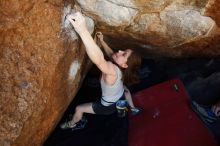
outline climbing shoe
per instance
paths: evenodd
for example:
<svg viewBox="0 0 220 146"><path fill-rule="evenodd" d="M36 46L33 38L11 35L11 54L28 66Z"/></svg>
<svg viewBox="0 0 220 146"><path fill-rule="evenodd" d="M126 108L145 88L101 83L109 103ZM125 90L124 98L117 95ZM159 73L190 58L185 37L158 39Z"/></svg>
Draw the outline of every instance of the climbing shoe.
<svg viewBox="0 0 220 146"><path fill-rule="evenodd" d="M73 124L72 121L67 121L63 123L60 125L60 128L63 130L69 129L75 127L76 124Z"/></svg>
<svg viewBox="0 0 220 146"><path fill-rule="evenodd" d="M74 130L78 130L83 129L88 121L87 120L84 116L80 121L74 124L73 125L72 121L68 121L61 124L60 127L62 130L70 129L74 131Z"/></svg>
<svg viewBox="0 0 220 146"><path fill-rule="evenodd" d="M143 110L143 108L137 107L129 109L131 110L131 115L136 115L140 114Z"/></svg>

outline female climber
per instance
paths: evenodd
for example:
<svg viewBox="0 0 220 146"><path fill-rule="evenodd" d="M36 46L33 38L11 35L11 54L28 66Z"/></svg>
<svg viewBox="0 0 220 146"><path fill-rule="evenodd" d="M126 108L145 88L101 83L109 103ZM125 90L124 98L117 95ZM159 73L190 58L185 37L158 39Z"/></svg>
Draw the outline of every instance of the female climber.
<svg viewBox="0 0 220 146"><path fill-rule="evenodd" d="M87 121L83 115L84 113L97 114L108 115L114 113L116 110L116 102L123 98L124 98L124 93L125 89L124 88L123 79L127 81L127 79L131 73L126 72L126 70L131 71L135 68L133 65L137 65L133 62L139 62L134 60L141 58L137 56L131 49L127 49L123 51L121 50L114 53L112 51L111 60L106 60L103 53L100 48L95 42L89 32L86 26L85 19L80 12L77 12L67 17L67 18L81 38L85 46L85 49L87 54L91 60L98 68L101 72L101 78L100 80L102 92L102 96L100 102L94 102L86 103L79 105L75 108L75 112L73 116L72 120L65 122L60 125L61 129L66 129L71 128L72 130L83 129ZM124 70L124 77L121 70L122 70ZM133 79L128 79L131 81Z"/></svg>

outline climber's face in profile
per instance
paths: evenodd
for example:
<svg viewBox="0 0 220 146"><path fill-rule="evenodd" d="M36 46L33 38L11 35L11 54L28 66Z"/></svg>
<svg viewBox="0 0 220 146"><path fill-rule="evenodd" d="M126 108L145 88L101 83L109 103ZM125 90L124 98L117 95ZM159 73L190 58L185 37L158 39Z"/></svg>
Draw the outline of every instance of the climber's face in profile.
<svg viewBox="0 0 220 146"><path fill-rule="evenodd" d="M128 67L127 63L128 59L132 53L132 50L131 49L127 49L123 51L122 50L118 50L120 51L114 53L112 56L112 57L116 64L117 63L120 67L124 68L127 68Z"/></svg>

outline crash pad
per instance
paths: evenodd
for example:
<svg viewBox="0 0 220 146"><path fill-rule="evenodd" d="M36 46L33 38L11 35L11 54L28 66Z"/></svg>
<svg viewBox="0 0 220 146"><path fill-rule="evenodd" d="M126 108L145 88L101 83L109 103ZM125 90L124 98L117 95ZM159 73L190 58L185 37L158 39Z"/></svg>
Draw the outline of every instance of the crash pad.
<svg viewBox="0 0 220 146"><path fill-rule="evenodd" d="M208 129L195 113L192 110L190 104L190 98L182 82L178 79L174 79L153 86L149 88L142 90L138 92L133 95L133 100L136 105L144 108L144 110L141 114L134 116L129 115L129 125L128 142L129 146L217 146L212 135Z"/></svg>

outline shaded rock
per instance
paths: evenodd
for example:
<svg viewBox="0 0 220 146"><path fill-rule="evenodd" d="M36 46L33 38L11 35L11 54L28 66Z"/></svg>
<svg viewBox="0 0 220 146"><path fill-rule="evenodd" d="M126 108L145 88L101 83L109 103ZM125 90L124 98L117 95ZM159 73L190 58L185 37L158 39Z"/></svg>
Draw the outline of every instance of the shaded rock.
<svg viewBox="0 0 220 146"><path fill-rule="evenodd" d="M206 6L206 9L204 13L205 13L205 15L209 16L213 19L214 19L216 23L218 26L219 28L220 24L220 3L216 0L209 0L209 1Z"/></svg>

